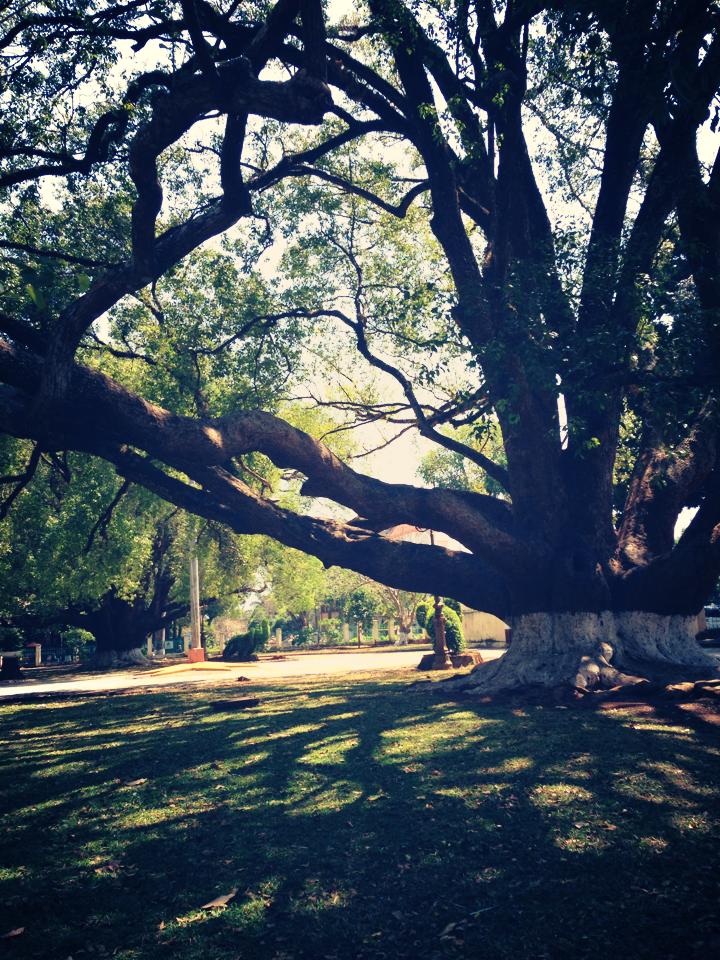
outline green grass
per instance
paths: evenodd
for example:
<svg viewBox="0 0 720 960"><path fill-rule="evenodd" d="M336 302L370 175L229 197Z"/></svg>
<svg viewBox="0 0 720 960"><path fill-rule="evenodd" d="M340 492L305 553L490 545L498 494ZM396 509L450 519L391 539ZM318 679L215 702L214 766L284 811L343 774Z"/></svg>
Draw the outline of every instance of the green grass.
<svg viewBox="0 0 720 960"><path fill-rule="evenodd" d="M3 849L0 864L0 934L24 926L23 934L0 942L0 953L12 957L226 960L277 958L502 958L709 957L718 945L720 729L687 717L601 713L534 707L518 709L439 702L397 675L301 681L262 689L262 707L245 713L214 713L211 700L228 696L228 687L1 707L0 795ZM238 895L226 909L203 911L202 904L237 887Z"/></svg>

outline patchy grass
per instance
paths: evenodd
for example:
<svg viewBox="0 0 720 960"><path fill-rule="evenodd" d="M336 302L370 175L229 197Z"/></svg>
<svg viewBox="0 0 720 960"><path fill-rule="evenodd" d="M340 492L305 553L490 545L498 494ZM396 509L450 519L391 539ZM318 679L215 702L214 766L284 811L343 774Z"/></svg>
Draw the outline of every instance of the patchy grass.
<svg viewBox="0 0 720 960"><path fill-rule="evenodd" d="M0 942L7 957L217 960L304 958L534 958L688 958L712 955L720 934L717 909L720 880L720 730L674 707L671 715L486 706L439 702L398 675L305 680L261 689L262 706L244 713L215 713L211 701L228 697L228 687L158 691L90 700L1 707L0 785L3 839L0 866L0 935L24 927L24 933ZM203 911L202 904L237 889L229 905Z"/></svg>

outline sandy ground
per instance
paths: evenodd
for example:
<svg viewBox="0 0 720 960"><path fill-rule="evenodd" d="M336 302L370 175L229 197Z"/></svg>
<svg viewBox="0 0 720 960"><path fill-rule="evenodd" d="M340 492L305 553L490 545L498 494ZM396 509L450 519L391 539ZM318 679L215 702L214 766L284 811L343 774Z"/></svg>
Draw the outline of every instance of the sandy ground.
<svg viewBox="0 0 720 960"><path fill-rule="evenodd" d="M0 699L20 694L67 692L96 692L122 689L234 680L241 676L253 680L270 680L315 675L328 675L360 671L411 669L416 666L425 651L416 649L340 653L288 652L282 660L265 657L255 663L227 664L214 661L191 665L184 662L161 666L156 669L123 670L85 675L61 676L42 682L34 682L33 670L25 670L25 678L20 684L0 684ZM505 651L482 649L484 659L495 659Z"/></svg>

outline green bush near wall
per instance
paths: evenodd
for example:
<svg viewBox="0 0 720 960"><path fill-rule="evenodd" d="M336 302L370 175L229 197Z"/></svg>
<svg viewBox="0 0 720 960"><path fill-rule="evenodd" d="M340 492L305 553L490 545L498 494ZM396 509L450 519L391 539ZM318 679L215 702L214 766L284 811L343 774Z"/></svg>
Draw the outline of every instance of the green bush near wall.
<svg viewBox="0 0 720 960"><path fill-rule="evenodd" d="M465 648L466 644L461 620L455 610L450 607L444 606L443 613L445 620L445 637L448 649L452 655L460 654ZM429 615L426 621L425 628L432 641L435 635L435 620L433 615Z"/></svg>

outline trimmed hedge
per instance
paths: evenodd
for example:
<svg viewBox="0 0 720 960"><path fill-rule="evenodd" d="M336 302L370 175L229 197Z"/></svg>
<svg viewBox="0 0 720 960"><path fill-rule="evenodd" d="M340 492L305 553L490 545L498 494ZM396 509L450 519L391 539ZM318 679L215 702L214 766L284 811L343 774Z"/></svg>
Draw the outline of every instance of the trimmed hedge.
<svg viewBox="0 0 720 960"><path fill-rule="evenodd" d="M422 601L416 606L415 617L416 621L422 629L426 629L428 613L431 605L427 601Z"/></svg>
<svg viewBox="0 0 720 960"><path fill-rule="evenodd" d="M457 613L450 607L444 606L443 611L445 622L445 637L448 649L452 655L460 654L466 646L461 620ZM435 620L433 615L428 615L425 628L432 641L435 635Z"/></svg>
<svg viewBox="0 0 720 960"><path fill-rule="evenodd" d="M247 633L236 635L229 640L223 652L223 660L245 662L257 659L257 652L264 648L270 638L270 628L267 620L251 623Z"/></svg>

